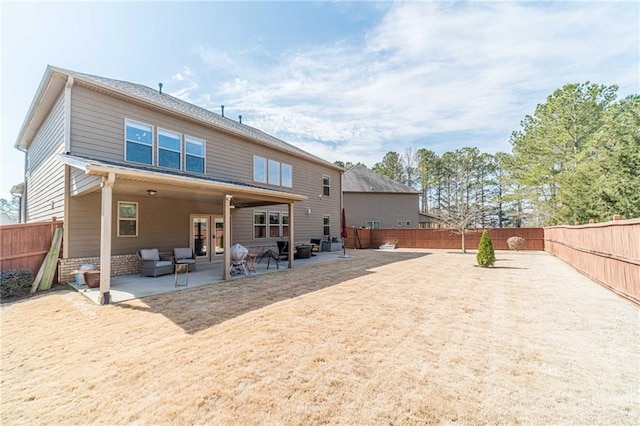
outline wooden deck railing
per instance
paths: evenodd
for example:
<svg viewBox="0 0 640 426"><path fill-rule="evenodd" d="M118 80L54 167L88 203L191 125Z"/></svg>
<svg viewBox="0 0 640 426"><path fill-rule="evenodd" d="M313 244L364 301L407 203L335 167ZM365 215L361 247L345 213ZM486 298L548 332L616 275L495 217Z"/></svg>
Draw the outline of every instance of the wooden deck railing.
<svg viewBox="0 0 640 426"><path fill-rule="evenodd" d="M640 219L618 220L603 223L571 226L565 225L544 228L545 244L545 250L555 255L592 279L604 285L619 294L630 299L636 303L640 304Z"/></svg>
<svg viewBox="0 0 640 426"><path fill-rule="evenodd" d="M3 271L20 268L30 270L34 276L38 271L51 245L53 234L55 229L64 225L62 221L53 220L48 222L37 222L31 223L0 226L0 270Z"/></svg>

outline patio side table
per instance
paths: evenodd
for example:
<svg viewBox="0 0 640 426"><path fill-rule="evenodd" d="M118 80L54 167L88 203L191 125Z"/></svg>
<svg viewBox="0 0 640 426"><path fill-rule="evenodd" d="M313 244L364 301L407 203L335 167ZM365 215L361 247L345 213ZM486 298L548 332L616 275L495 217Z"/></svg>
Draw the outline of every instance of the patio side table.
<svg viewBox="0 0 640 426"><path fill-rule="evenodd" d="M188 284L189 264L183 263L185 264L175 264L174 281L174 287L187 286L188 286ZM181 272L186 274L185 281L183 284L179 284L178 281L178 276Z"/></svg>

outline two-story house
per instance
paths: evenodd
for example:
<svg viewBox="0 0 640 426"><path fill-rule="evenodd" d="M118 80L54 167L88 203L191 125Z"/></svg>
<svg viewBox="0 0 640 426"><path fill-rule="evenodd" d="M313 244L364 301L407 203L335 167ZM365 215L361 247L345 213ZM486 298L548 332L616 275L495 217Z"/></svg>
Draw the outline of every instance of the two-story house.
<svg viewBox="0 0 640 426"><path fill-rule="evenodd" d="M345 171L342 176L343 205L345 209L349 227L384 228L419 228L437 227L438 220L433 216L419 212L419 192L410 186L399 183L385 176L379 174L360 164Z"/></svg>
<svg viewBox="0 0 640 426"><path fill-rule="evenodd" d="M53 216L65 221L60 271L63 278L84 263L98 263L101 270L101 295L103 302L108 303L111 276L139 272L137 251L143 248L157 248L162 252L170 252L173 247L192 247L199 262L224 261L223 279L229 279L230 245L237 243L247 246L275 246L277 240L304 241L339 232L341 204L341 168L259 130L143 85L85 74L48 66L14 145L26 153L25 178L22 189L22 222L50 220ZM291 268L294 256L289 256Z"/></svg>

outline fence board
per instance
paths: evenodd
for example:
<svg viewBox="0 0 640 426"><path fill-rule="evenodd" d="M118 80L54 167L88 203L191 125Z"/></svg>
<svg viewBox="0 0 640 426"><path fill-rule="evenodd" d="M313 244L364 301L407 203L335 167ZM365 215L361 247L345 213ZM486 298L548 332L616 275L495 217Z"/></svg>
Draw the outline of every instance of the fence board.
<svg viewBox="0 0 640 426"><path fill-rule="evenodd" d="M53 234L55 229L63 226L63 222L55 220L54 221L9 225L0 226L0 270L4 271L12 269L28 269L35 276L41 265L51 245Z"/></svg>
<svg viewBox="0 0 640 426"><path fill-rule="evenodd" d="M630 299L636 303L640 303L640 219L612 221L604 223L573 226L555 226L544 229L545 241L545 250L561 259L592 279L599 282L619 294Z"/></svg>
<svg viewBox="0 0 640 426"><path fill-rule="evenodd" d="M350 248L376 248L388 241L398 240L397 247L412 248L453 249L462 249L461 236L450 229L396 228L374 229L366 229L348 228L348 235L344 246ZM494 248L498 250L509 250L507 239L513 236L518 236L525 239L525 243L521 250L544 250L544 228L492 228L487 229L492 240ZM477 248L483 229L472 228L466 236L465 246L468 250Z"/></svg>

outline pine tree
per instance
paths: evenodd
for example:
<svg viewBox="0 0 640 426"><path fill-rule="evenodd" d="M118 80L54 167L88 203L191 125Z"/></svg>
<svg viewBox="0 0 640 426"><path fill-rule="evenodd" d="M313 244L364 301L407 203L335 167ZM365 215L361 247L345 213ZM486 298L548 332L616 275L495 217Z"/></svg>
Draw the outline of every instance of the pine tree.
<svg viewBox="0 0 640 426"><path fill-rule="evenodd" d="M484 230L483 232L478 246L477 261L480 266L483 267L493 266L495 262L495 254L493 246L487 230Z"/></svg>

